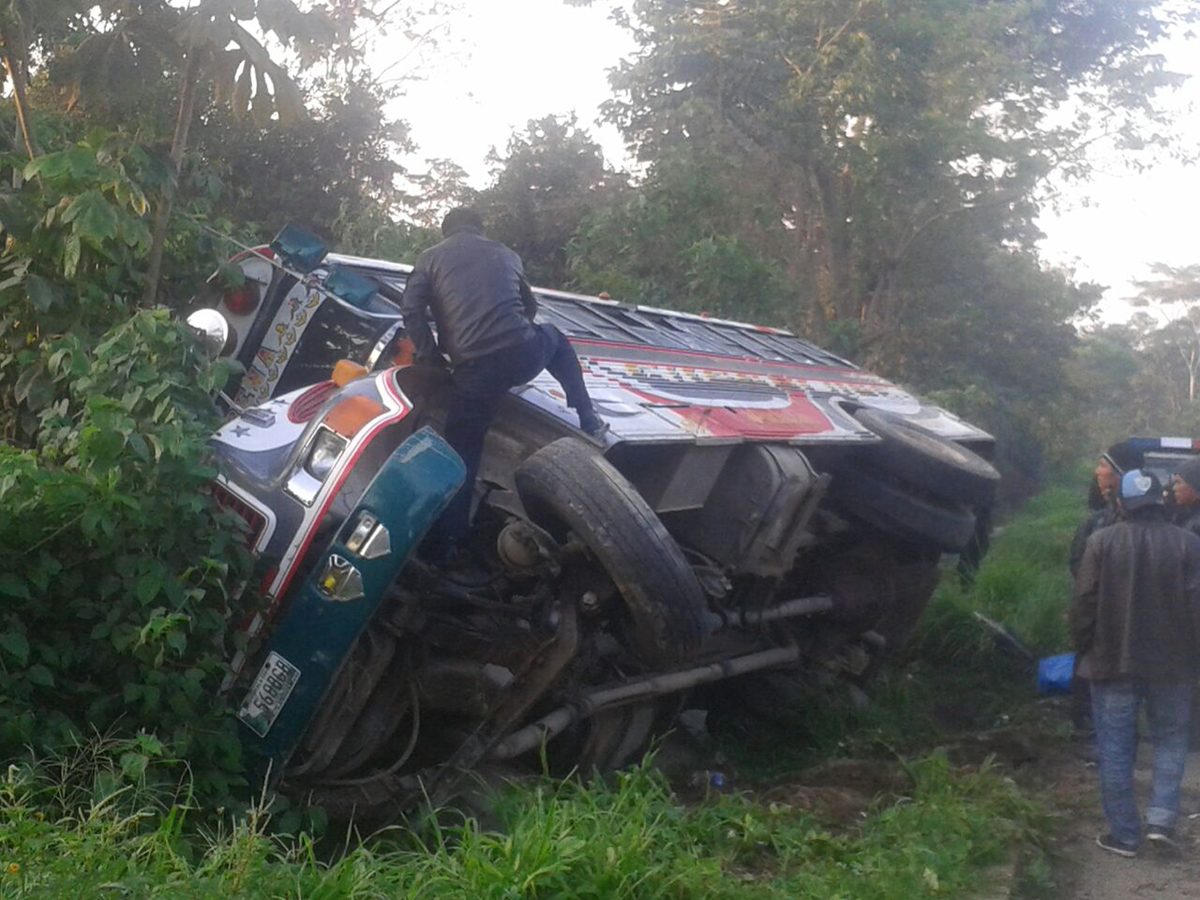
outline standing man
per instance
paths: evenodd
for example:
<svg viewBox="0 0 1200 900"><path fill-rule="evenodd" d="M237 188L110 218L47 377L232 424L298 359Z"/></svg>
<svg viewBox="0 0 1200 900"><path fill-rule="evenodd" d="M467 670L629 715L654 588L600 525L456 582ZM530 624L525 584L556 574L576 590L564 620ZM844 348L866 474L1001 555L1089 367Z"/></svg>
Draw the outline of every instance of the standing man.
<svg viewBox="0 0 1200 900"><path fill-rule="evenodd" d="M1172 476L1171 489L1174 505L1172 518L1175 523L1189 532L1200 536L1200 457L1193 457L1182 464ZM1200 694L1193 696L1193 704L1191 717L1189 747L1194 750L1200 748L1200 708Z"/></svg>
<svg viewBox="0 0 1200 900"><path fill-rule="evenodd" d="M415 347L415 362L445 366L448 356L452 383L444 436L464 461L467 479L436 527L434 541L439 562L449 561L468 530L472 495L486 434L507 392L548 370L564 389L567 404L578 413L581 430L597 438L608 428L594 408L583 381L579 360L570 344L556 327L533 323L537 305L517 254L505 246L484 237L481 216L471 208L453 208L442 221L443 241L421 254L407 282L400 307L407 333ZM436 342L430 327L430 311L437 331Z"/></svg>
<svg viewBox="0 0 1200 900"><path fill-rule="evenodd" d="M1087 540L1071 612L1071 626L1080 660L1080 674L1091 682L1101 798L1110 831L1097 837L1099 847L1128 858L1138 853L1142 830L1133 790L1139 705L1145 701L1151 739L1154 745L1153 784L1145 837L1158 847L1172 847L1188 741L1188 724L1200 642L1200 539L1168 522L1158 480L1136 468L1122 476L1117 501L1123 515L1118 523L1097 532Z"/></svg>
<svg viewBox="0 0 1200 900"><path fill-rule="evenodd" d="M1172 477L1171 488L1175 504L1174 522L1185 529L1200 537L1200 457L1193 457L1182 464Z"/></svg>
<svg viewBox="0 0 1200 900"><path fill-rule="evenodd" d="M1087 541L1093 533L1115 523L1118 517L1117 494L1122 476L1128 471L1140 468L1143 464L1143 454L1127 442L1120 442L1109 447L1098 459L1089 495L1089 514L1079 526L1073 538L1069 554L1069 569L1073 582L1077 580ZM1072 675L1071 718L1076 734L1087 742L1082 756L1090 762L1094 759L1094 749L1091 745L1092 728L1091 693L1087 680L1079 671L1081 651L1076 647L1075 665Z"/></svg>
<svg viewBox="0 0 1200 900"><path fill-rule="evenodd" d="M1077 530L1071 544L1069 559L1069 568L1073 579L1077 577L1087 540L1092 533L1117 521L1117 494L1122 476L1133 469L1140 469L1144 461L1144 454L1132 446L1127 440L1113 445L1100 455L1094 473L1094 480L1089 495L1089 513Z"/></svg>

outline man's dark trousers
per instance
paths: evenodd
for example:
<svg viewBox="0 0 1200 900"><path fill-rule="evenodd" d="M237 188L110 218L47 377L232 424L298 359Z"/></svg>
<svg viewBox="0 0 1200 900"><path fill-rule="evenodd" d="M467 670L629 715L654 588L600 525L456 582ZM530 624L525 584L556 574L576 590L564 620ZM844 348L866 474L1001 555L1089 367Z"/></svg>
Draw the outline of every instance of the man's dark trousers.
<svg viewBox="0 0 1200 900"><path fill-rule="evenodd" d="M487 432L505 396L511 388L528 382L546 369L564 389L567 405L579 412L591 410L591 402L585 387L578 359L568 340L555 326L534 324L530 336L521 344L462 362L454 368L444 436L463 460L466 470L464 484L435 527L431 543L442 553L449 554L468 532L472 497Z"/></svg>

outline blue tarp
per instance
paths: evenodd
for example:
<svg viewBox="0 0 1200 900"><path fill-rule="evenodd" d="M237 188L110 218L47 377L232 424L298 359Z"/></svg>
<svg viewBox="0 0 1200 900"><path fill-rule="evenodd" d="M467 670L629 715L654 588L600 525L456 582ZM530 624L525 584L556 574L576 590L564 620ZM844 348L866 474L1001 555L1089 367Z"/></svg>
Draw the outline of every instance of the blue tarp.
<svg viewBox="0 0 1200 900"><path fill-rule="evenodd" d="M1070 653L1040 659L1038 667L1038 693L1043 694L1069 693L1071 691L1075 654Z"/></svg>

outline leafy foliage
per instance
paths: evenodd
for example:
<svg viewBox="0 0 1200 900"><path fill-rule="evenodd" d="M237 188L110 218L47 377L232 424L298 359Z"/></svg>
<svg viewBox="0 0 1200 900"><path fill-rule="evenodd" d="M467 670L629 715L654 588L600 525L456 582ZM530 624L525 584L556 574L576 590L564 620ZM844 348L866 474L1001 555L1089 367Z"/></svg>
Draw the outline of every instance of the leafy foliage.
<svg viewBox="0 0 1200 900"><path fill-rule="evenodd" d="M1029 250L1036 238L1034 188L1054 164L1068 158L1081 173L1074 147L1086 130L1105 124L1135 143L1139 125L1156 124L1149 96L1175 80L1148 49L1168 20L1155 3L1109 0L1083 5L1053 0L1024 4L963 4L946 0L828 0L816 3L750 0L732 3L634 3L632 26L641 51L613 74L617 96L607 108L643 161L654 167L694 147L722 164L710 173L732 190L755 197L769 212L776 236L786 229L792 240L778 243L810 329L820 330L826 321L858 320L872 346L883 345L900 306L916 299L902 285L915 251L936 243L947 227ZM1082 99L1077 117L1050 118L1074 92Z"/></svg>
<svg viewBox="0 0 1200 900"><path fill-rule="evenodd" d="M296 123L264 128L247 119L237 119L218 107L207 110L195 143L197 152L196 169L221 176L227 188L214 207L221 216L261 235L274 235L284 224L292 224L336 240L345 226L369 212L387 221L395 217L404 195L397 181L405 172L395 158L412 149L405 125L388 120L383 108L388 96L367 83L352 82L344 85L330 82L311 92L315 108L310 116Z"/></svg>
<svg viewBox="0 0 1200 900"><path fill-rule="evenodd" d="M3 699L0 754L12 758L28 747L53 748L97 729L156 732L169 741L173 753L193 759L204 791L224 794L239 765L231 724L216 697L227 668L227 635L239 612L233 597L250 570L237 520L221 512L206 492L216 471L208 464L205 442L217 418L210 398L230 373L210 365L187 329L162 309L136 309L142 258L149 241L147 196L162 182L163 162L121 138L95 132L84 142L28 163L23 190L4 195L0 216L7 239L0 261L0 427L10 443L0 448L0 695Z"/></svg>
<svg viewBox="0 0 1200 900"><path fill-rule="evenodd" d="M762 230L770 211L722 181L713 162L702 155L688 153L661 162L637 193L601 210L585 221L569 248L571 284L581 290L606 291L622 301L674 308L795 327L797 296L777 258L763 247Z"/></svg>

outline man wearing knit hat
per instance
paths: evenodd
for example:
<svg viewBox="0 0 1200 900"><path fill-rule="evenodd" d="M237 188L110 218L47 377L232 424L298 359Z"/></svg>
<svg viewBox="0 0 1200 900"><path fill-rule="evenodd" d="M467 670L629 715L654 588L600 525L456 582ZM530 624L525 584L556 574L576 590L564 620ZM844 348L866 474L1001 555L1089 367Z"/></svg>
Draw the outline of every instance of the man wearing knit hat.
<svg viewBox="0 0 1200 900"><path fill-rule="evenodd" d="M1126 441L1112 445L1100 455L1094 473L1094 479L1089 496L1089 508L1092 510L1076 532L1070 549L1069 566L1073 578L1077 576L1087 540L1095 531L1112 524L1117 520L1116 496L1122 475L1134 469L1140 469L1144 461L1144 454Z"/></svg>
<svg viewBox="0 0 1200 900"><path fill-rule="evenodd" d="M1200 537L1200 457L1192 457L1182 464L1173 474L1170 485L1174 506L1172 517L1175 524ZM1194 750L1200 749L1200 692L1194 693L1190 728L1189 747Z"/></svg>
<svg viewBox="0 0 1200 900"><path fill-rule="evenodd" d="M1177 469L1172 478L1171 488L1175 504L1174 522L1200 537L1200 457L1192 457Z"/></svg>
<svg viewBox="0 0 1200 900"><path fill-rule="evenodd" d="M1200 654L1200 538L1168 522L1160 485L1153 475L1136 469L1123 474L1116 501L1123 512L1118 522L1093 534L1087 541L1071 610L1072 632L1080 659L1079 673L1090 681L1098 745L1100 793L1110 831L1097 837L1099 847L1122 856L1136 856L1143 834L1134 795L1134 765L1137 747L1139 707L1145 704L1149 734L1154 747L1152 788L1144 835L1156 848L1173 847L1187 750L1190 707Z"/></svg>
<svg viewBox="0 0 1200 900"><path fill-rule="evenodd" d="M1119 517L1116 497L1122 476L1128 471L1141 468L1144 454L1126 441L1112 445L1100 455L1094 473L1094 480L1089 491L1089 507L1091 511L1078 528L1071 544L1069 556L1069 569L1073 580L1077 579L1086 544L1092 534L1115 523ZM1092 709L1090 688L1086 679L1080 675L1078 667L1081 654L1077 650L1072 680L1071 720L1077 734L1089 740L1092 732ZM1083 750L1084 758L1093 762L1094 750L1090 745Z"/></svg>

